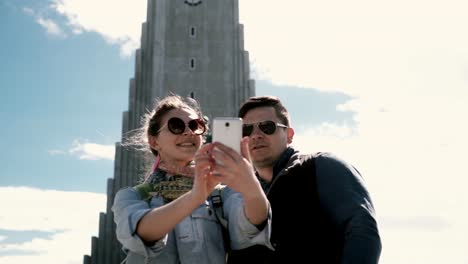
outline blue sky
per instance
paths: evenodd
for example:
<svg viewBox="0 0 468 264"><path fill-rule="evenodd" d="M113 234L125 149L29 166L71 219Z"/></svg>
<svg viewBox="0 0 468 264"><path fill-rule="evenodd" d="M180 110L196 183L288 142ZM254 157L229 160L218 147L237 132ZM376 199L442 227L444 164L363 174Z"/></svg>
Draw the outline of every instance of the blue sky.
<svg viewBox="0 0 468 264"><path fill-rule="evenodd" d="M331 151L349 161L362 172L375 204L384 246L380 263L468 263L466 248L468 241L468 197L464 188L468 183L464 157L468 146L466 117L468 113L468 37L466 33L468 3L454 0L441 1L397 0L387 3L371 1L320 1L294 0L294 5L263 0L250 1L240 0L240 19L245 29L245 46L250 55L252 77L256 80L257 94L273 94L281 97L290 110L296 132L293 145L305 151ZM0 4L0 100L0 148L0 198L3 202L0 214L0 263L81 263L83 254L89 254L92 236L97 234L99 212L105 211L106 179L113 177L114 144L120 141L122 114L128 107L128 83L134 72L134 49L138 47L141 23L145 20L146 1L72 0L2 0ZM262 19L258 19L258 10L262 10Z"/></svg>
<svg viewBox="0 0 468 264"><path fill-rule="evenodd" d="M106 178L112 176L113 161L92 161L76 160L77 155L59 155L60 151L67 151L72 148L74 142L81 144L87 141L111 145L119 139L121 122L121 113L127 106L127 93L128 81L132 74L132 57L123 58L119 54L119 45L110 45L96 33L59 35L48 34L41 25L36 22L36 17L23 9L36 1L26 2L22 5L9 1L3 2L0 10L2 39L0 54L3 62L0 67L0 84L3 98L0 110L3 126L1 148L9 151L0 153L2 161L0 185L14 185L67 190L103 192ZM58 153L52 154L55 149Z"/></svg>

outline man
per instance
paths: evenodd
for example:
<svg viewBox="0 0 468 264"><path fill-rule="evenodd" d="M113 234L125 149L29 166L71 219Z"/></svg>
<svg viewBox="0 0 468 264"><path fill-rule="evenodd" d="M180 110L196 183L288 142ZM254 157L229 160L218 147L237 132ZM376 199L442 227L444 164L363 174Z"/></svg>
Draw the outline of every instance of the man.
<svg viewBox="0 0 468 264"><path fill-rule="evenodd" d="M373 205L360 173L352 166L329 153L317 153L313 155L304 155L289 146L293 141L294 131L290 124L290 118L287 110L278 98L270 96L250 97L240 108L238 116L243 118L243 136L249 136L249 149L253 165L270 202L272 211L272 231L271 242L275 248L274 252L260 246L249 249L243 252L234 252L233 258L249 258L257 263L295 263L298 259L310 263L349 263L370 264L378 263L381 251L381 242L375 216Z"/></svg>

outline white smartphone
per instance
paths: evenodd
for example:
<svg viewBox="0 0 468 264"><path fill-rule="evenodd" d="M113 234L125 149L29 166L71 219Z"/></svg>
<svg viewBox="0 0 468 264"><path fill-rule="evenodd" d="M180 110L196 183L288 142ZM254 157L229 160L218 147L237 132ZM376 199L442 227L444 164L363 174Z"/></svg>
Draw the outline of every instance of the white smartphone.
<svg viewBox="0 0 468 264"><path fill-rule="evenodd" d="M242 118L232 117L215 117L213 120L213 125L212 142L219 142L235 150L240 154L240 147L242 136Z"/></svg>

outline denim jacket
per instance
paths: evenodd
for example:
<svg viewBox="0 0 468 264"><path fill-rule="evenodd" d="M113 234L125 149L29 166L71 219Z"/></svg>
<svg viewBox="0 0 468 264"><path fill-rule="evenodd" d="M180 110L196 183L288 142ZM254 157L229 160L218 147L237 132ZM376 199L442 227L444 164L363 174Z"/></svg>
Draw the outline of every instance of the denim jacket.
<svg viewBox="0 0 468 264"><path fill-rule="evenodd" d="M127 187L117 191L112 209L116 226L116 235L127 255L126 263L130 264L139 263L203 263L226 263L222 227L216 216L211 201L206 201L180 222L163 238L151 245L146 245L136 232L137 225L141 218L152 209L163 205L165 201L159 196L152 197L149 203L141 198L137 190ZM230 247L235 250L244 248L254 245L264 245L273 249L270 243L271 225L271 209L265 226L261 231L251 224L244 213L242 196L225 186L221 193L223 204L223 214L228 223L228 227L230 239Z"/></svg>

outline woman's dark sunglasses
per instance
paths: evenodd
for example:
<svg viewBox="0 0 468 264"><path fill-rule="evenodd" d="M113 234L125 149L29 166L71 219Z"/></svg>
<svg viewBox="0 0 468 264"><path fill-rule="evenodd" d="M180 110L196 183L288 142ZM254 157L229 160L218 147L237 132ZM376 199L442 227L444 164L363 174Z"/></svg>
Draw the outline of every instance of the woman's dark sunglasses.
<svg viewBox="0 0 468 264"><path fill-rule="evenodd" d="M262 121L264 122L260 122L251 124L244 124L242 130L243 137L251 135L254 129L254 125L257 125L260 130L266 135L270 135L274 134L278 126L279 127L287 128L289 126L283 125L285 124L276 123L272 121Z"/></svg>
<svg viewBox="0 0 468 264"><path fill-rule="evenodd" d="M174 134L177 135L183 134L187 126L194 134L199 135L203 134L206 130L206 127L204 121L200 119L195 119L191 120L187 123L186 123L181 119L177 117L173 117L168 120L167 125L169 131ZM158 132L162 130L165 127L162 127Z"/></svg>

